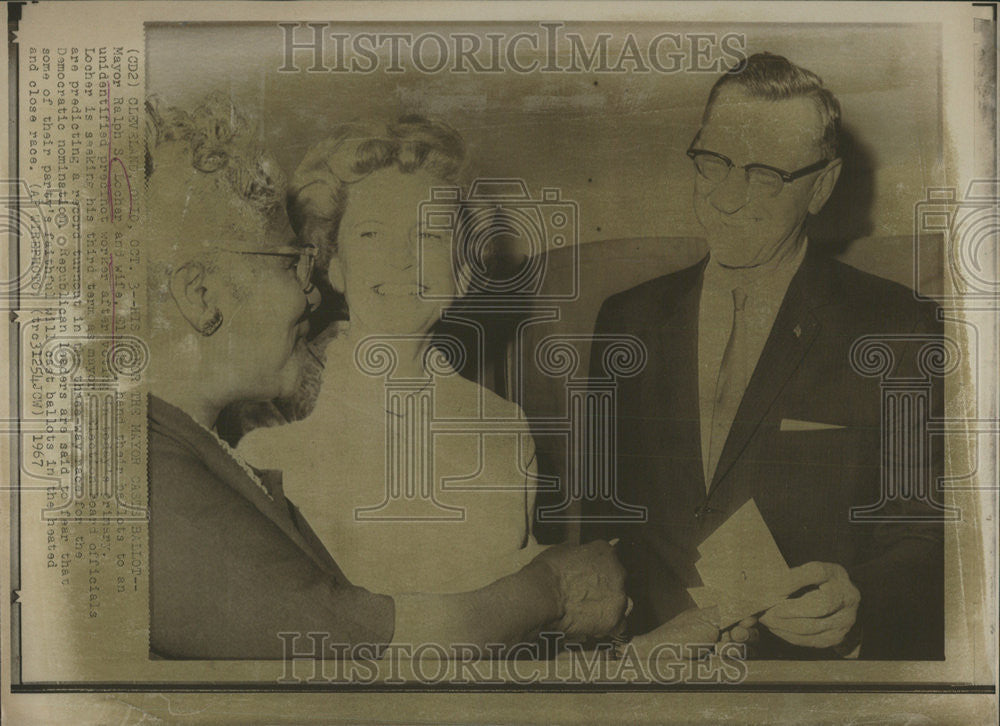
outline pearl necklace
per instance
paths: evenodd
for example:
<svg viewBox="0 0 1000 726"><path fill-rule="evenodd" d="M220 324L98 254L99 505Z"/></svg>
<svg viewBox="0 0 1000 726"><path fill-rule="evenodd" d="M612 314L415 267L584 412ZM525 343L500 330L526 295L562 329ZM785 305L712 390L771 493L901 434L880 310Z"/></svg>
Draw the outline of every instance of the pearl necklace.
<svg viewBox="0 0 1000 726"><path fill-rule="evenodd" d="M206 427L199 423L199 425L213 437L219 445L222 450L234 461L256 486L269 500L273 502L274 498L261 479L252 468L227 442L220 438L215 431Z"/></svg>

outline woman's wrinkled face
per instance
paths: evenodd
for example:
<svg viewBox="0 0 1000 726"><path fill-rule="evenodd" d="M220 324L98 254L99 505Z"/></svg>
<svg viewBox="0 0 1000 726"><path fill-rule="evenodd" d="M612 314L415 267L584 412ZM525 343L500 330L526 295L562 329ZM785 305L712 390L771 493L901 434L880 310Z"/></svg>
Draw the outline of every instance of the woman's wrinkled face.
<svg viewBox="0 0 1000 726"><path fill-rule="evenodd" d="M347 206L339 226L337 255L331 264L331 280L342 275L352 326L359 326L367 332L388 333L426 333L438 320L442 310L457 291L452 268L452 235L420 229L420 203L431 199L431 188L445 183L426 172L403 173L392 167L374 172L349 187Z"/></svg>
<svg viewBox="0 0 1000 726"><path fill-rule="evenodd" d="M239 399L264 400L292 395L297 387L305 349L307 299L296 273L297 257L241 254L236 252L222 252L217 256L216 267L226 279L219 305L225 319L219 332L230 351L228 358L231 374L240 391ZM286 222L281 227L258 232L255 239L251 237L224 246L229 249L247 251L266 251L289 245L293 235Z"/></svg>

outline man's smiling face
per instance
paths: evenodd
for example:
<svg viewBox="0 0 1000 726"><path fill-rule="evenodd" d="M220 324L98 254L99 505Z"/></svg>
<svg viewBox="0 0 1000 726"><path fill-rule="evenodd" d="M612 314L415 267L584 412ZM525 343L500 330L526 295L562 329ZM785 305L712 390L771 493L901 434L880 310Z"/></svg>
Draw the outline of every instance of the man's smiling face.
<svg viewBox="0 0 1000 726"><path fill-rule="evenodd" d="M796 247L807 213L819 211L831 191L818 182L824 171L817 171L785 184L775 196L751 193L743 170L737 167L753 163L763 164L790 172L806 167L823 158L820 141L824 129L819 111L813 99L802 97L773 101L751 97L738 87L721 88L693 147L725 155L735 165L723 181L715 183L696 173L694 200L696 215L704 228L713 259L722 264L733 267L752 267L764 264Z"/></svg>

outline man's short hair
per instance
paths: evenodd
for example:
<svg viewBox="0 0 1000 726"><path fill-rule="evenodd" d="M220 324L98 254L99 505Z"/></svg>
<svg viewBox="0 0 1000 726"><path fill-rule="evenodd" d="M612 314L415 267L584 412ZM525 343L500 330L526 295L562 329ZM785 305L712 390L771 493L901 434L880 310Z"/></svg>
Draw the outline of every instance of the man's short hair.
<svg viewBox="0 0 1000 726"><path fill-rule="evenodd" d="M815 102L824 130L819 143L822 154L828 159L837 159L841 120L840 104L832 92L823 85L823 81L818 75L791 62L785 57L765 52L752 55L743 63L720 77L712 87L703 115L702 124L706 122L713 104L723 88L732 87L742 89L749 97L775 101L807 96Z"/></svg>

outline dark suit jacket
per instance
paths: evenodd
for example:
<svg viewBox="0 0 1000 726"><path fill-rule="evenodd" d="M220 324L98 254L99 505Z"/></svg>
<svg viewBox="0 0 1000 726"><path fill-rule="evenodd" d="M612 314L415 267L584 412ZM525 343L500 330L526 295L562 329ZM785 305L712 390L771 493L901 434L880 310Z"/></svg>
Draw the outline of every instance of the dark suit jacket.
<svg viewBox="0 0 1000 726"><path fill-rule="evenodd" d="M648 363L639 375L618 380L617 429L617 484L620 500L647 508L648 522L631 524L584 526L585 538L619 536L635 607L632 632L645 632L693 605L685 588L700 584L695 566L698 545L752 496L790 567L820 560L842 564L860 591L861 658L926 659L943 658L943 525L935 506L913 499L888 503L887 513L906 515L912 521L850 521L850 508L879 503L881 490L882 390L879 377L858 374L849 361L854 341L865 334L913 333L920 337L941 335L934 304L917 303L911 290L829 259L808 257L791 282L764 349L746 391L707 494L701 459L697 369L698 308L705 261L608 298L599 313L595 333L636 335L648 348ZM896 357L891 376L918 375L917 356L922 342L912 338L889 343ZM764 631L760 657L835 657L833 652L793 647ZM921 460L889 462L893 466L921 467L925 476L941 476L943 456L939 438ZM781 431L783 418L842 426L810 431ZM932 415L941 414L942 385L934 378L930 395ZM607 514L607 502L584 501L584 514ZM601 375L602 347L595 341L591 375Z"/></svg>
<svg viewBox="0 0 1000 726"><path fill-rule="evenodd" d="M392 598L351 585L295 507L284 497L278 472L261 472L267 493L260 488L210 434L179 409L151 395L149 402L150 574L150 651L156 657L184 659L282 659L286 645L278 633L302 634L293 645L297 653L313 651L314 643L306 633L327 633L326 646L371 645L374 652L393 638L394 604ZM327 650L325 657L337 658L337 651Z"/></svg>

